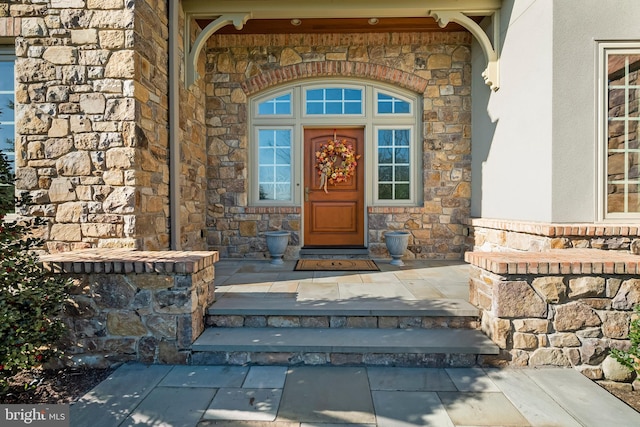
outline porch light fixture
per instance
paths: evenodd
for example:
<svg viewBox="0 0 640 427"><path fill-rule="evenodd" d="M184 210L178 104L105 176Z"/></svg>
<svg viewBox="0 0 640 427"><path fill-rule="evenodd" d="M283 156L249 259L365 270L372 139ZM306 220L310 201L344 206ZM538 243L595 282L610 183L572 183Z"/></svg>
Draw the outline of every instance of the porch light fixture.
<svg viewBox="0 0 640 427"><path fill-rule="evenodd" d="M302 22L300 19L295 18L290 21L293 26L300 26Z"/></svg>
<svg viewBox="0 0 640 427"><path fill-rule="evenodd" d="M379 19L377 18L369 18L368 21L369 24L372 25L377 25L379 23Z"/></svg>

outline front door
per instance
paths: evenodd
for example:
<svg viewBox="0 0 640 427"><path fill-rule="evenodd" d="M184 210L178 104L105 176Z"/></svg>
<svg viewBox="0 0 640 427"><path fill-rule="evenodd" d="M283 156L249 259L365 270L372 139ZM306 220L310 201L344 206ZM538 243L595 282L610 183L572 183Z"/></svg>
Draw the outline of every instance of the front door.
<svg viewBox="0 0 640 427"><path fill-rule="evenodd" d="M305 190L304 201L304 247L364 247L364 129L306 129L304 133L305 160L304 169L304 184ZM344 182L328 183L323 182L323 177L317 167L316 152L322 151L322 146L335 139L352 146L355 154L360 156L355 167L355 173ZM337 159L336 166L341 167L341 160Z"/></svg>

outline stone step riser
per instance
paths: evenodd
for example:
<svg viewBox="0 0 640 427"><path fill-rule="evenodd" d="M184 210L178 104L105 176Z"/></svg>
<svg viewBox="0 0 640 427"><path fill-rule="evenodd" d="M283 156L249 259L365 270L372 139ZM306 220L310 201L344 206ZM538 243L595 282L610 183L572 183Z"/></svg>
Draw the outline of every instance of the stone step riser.
<svg viewBox="0 0 640 427"><path fill-rule="evenodd" d="M263 327L284 328L357 328L401 329L416 328L428 329L441 328L466 329L480 330L480 322L477 317L467 316L310 316L262 315L208 315L205 320L207 326L212 327L238 328L243 327L259 328Z"/></svg>
<svg viewBox="0 0 640 427"><path fill-rule="evenodd" d="M349 353L333 352L329 353L307 352L253 352L207 351L205 352L193 352L191 361L192 365L231 365L314 366L378 366L440 368L467 367L480 366L484 364L485 355L476 354L438 353Z"/></svg>

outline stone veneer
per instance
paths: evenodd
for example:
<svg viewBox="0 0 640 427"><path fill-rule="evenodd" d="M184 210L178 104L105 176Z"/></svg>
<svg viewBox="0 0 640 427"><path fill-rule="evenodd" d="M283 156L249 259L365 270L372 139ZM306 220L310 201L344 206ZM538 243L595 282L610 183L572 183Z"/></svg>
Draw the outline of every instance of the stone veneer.
<svg viewBox="0 0 640 427"><path fill-rule="evenodd" d="M171 252L165 251L143 252L120 249L91 249L80 251L45 255L40 258L45 268L70 278L74 284L69 301L65 305L64 320L68 330L63 342L68 363L98 367L110 366L118 362L135 361L146 363L184 364L190 361L191 345L204 329L205 310L214 300L214 263L219 259L216 252Z"/></svg>
<svg viewBox="0 0 640 427"><path fill-rule="evenodd" d="M50 223L42 233L51 252L97 247L125 247L152 250L169 249L168 89L168 25L166 0L24 0L0 6L0 37L15 37L16 57L17 190L29 192L36 204L22 214L46 217ZM188 89L180 88L180 184L181 245L183 249L214 249L229 257L266 257L263 231L280 228L293 231L290 256L296 255L300 240L301 207L267 210L248 207L247 193L248 163L247 97L276 85L299 78L344 77L375 80L410 89L422 96L422 167L424 179L423 205L409 208L368 207L368 239L371 255L386 256L382 234L390 227L411 230L412 236L407 258L460 258L464 247L465 222L470 212L470 34L465 32L434 32L430 33L372 34L212 35L198 65L204 78ZM180 10L180 51L185 37L194 39L200 29L194 24L192 34L184 35L184 13Z"/></svg>
<svg viewBox="0 0 640 427"><path fill-rule="evenodd" d="M373 34L311 34L239 35L215 34L209 39L206 50L206 119L208 130L207 244L210 249L219 251L222 257L262 257L267 256L263 233L268 230L283 229L293 232L288 253L295 257L300 244L301 208L250 208L247 194L248 186L248 97L275 86L300 79L337 77L379 81L411 90L422 96L422 157L421 169L424 177L423 204L415 207L368 207L368 240L370 255L378 257L387 256L383 235L388 229L405 229L412 232L407 258L461 258L465 242L466 221L470 211L470 52L471 34L462 32L435 32L431 33Z"/></svg>
<svg viewBox="0 0 640 427"><path fill-rule="evenodd" d="M187 90L184 86L184 69L180 71L181 81L179 85L179 117L180 173L179 181L180 191L180 248L184 250L206 250L205 232L207 211L213 207L207 205L206 193L208 174L208 165L206 140L208 131L205 119L206 104L204 79L200 79ZM185 19L183 11L179 7L179 34L178 47L181 58L184 58L184 26ZM192 33L188 35L191 41L195 40L199 32L199 27L192 21ZM198 64L199 74L204 75L205 55L201 55Z"/></svg>
<svg viewBox="0 0 640 427"><path fill-rule="evenodd" d="M501 354L495 359L487 358L487 363L533 366L549 365L574 367L591 379L605 379L621 380L607 357L610 348L626 349L630 345L629 330L634 306L640 303L640 258L626 253L587 249L568 249L537 253L525 253L467 252L464 259L471 264L470 283L470 302L482 310L482 330L501 348ZM626 381L634 379L627 373Z"/></svg>
<svg viewBox="0 0 640 427"><path fill-rule="evenodd" d="M94 247L122 247L152 249L168 249L168 193L167 41L168 29L166 1L150 0L125 1L121 0L24 0L0 7L0 17L3 28L13 27L13 34L0 34L15 37L16 59L16 139L17 190L28 192L36 203L21 214L41 216L50 220L42 235L47 241L47 249L53 252Z"/></svg>

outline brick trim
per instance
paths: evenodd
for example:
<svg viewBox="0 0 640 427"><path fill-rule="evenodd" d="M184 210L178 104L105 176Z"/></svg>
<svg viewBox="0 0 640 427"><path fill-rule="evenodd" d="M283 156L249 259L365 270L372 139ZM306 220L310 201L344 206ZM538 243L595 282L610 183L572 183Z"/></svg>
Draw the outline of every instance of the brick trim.
<svg viewBox="0 0 640 427"><path fill-rule="evenodd" d="M400 214L421 213L425 212L423 207L404 207L406 206L398 207L393 207L373 206L369 206L367 209L369 214Z"/></svg>
<svg viewBox="0 0 640 427"><path fill-rule="evenodd" d="M317 62L302 63L291 65L268 71L249 79L242 83L242 89L248 96L270 87L304 78L319 77L352 77L363 78L390 83L403 88L419 93L424 93L428 84L428 80L411 73L382 65L370 63L346 61L321 61Z"/></svg>
<svg viewBox="0 0 640 427"><path fill-rule="evenodd" d="M213 264L218 261L218 252L192 251L138 251L123 249L90 249L86 250L50 254L41 256L40 260L45 268L56 273L73 273L77 274L100 273L112 274L133 273L195 273Z"/></svg>
<svg viewBox="0 0 640 427"><path fill-rule="evenodd" d="M636 224L605 224L583 223L568 224L533 222L491 219L479 218L469 219L468 225L475 227L517 232L538 235L547 237L580 236L596 237L607 236L640 236L640 227Z"/></svg>
<svg viewBox="0 0 640 427"><path fill-rule="evenodd" d="M245 214L301 214L301 207L247 207L243 209Z"/></svg>
<svg viewBox="0 0 640 427"><path fill-rule="evenodd" d="M0 17L0 37L16 37L20 35L21 25L21 17Z"/></svg>
<svg viewBox="0 0 640 427"><path fill-rule="evenodd" d="M640 259L637 255L613 251L605 251L593 249L564 249L545 252L466 252L464 258L466 262L496 274L531 274L535 275L560 274L564 275L573 274L627 274L634 275L640 273Z"/></svg>

